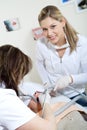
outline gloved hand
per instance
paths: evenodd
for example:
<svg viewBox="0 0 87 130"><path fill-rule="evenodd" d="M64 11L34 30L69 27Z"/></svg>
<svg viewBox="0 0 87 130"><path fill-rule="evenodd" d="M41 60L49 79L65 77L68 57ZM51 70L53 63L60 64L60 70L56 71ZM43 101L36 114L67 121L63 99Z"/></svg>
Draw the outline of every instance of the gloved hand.
<svg viewBox="0 0 87 130"><path fill-rule="evenodd" d="M47 91L45 94L40 94L38 97L40 103L43 108L43 105L47 103L50 104L51 97Z"/></svg>
<svg viewBox="0 0 87 130"><path fill-rule="evenodd" d="M73 80L71 76L64 76L60 78L56 83L54 90L55 91L59 90L68 86L73 82Z"/></svg>

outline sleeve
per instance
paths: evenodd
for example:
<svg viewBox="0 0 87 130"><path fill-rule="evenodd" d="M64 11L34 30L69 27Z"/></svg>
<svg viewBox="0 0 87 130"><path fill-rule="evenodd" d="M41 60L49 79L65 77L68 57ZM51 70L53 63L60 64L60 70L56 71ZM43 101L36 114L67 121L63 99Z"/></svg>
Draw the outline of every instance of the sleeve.
<svg viewBox="0 0 87 130"><path fill-rule="evenodd" d="M45 59L43 53L44 50L44 46L43 45L39 45L42 44L39 42L41 41L37 42L36 49L36 66L41 79L44 85L46 83L50 84L50 83L47 72L45 68L45 64L44 63Z"/></svg>
<svg viewBox="0 0 87 130"><path fill-rule="evenodd" d="M83 45L80 46L82 46L79 53L80 53L80 61L81 73L80 73L76 75L72 75L73 80L73 84L87 84L87 40L86 38L84 43L83 41Z"/></svg>
<svg viewBox="0 0 87 130"><path fill-rule="evenodd" d="M3 126L4 126L10 130L12 130L16 129L22 125L26 123L36 116L36 114L29 109L16 95L11 94L7 94L1 99L0 100L0 112L1 110L0 116L0 120Z"/></svg>

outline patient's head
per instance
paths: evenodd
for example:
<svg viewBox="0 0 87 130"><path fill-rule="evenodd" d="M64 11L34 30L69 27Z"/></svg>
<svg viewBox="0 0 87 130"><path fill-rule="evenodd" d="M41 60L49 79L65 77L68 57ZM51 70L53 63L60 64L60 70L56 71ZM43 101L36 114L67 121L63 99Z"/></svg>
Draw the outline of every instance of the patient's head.
<svg viewBox="0 0 87 130"><path fill-rule="evenodd" d="M0 47L0 82L5 84L6 88L10 88L15 90L18 96L18 89L17 87L20 82L23 78L32 68L32 62L30 57L29 57L25 54L19 49L18 48L11 45L4 45Z"/></svg>

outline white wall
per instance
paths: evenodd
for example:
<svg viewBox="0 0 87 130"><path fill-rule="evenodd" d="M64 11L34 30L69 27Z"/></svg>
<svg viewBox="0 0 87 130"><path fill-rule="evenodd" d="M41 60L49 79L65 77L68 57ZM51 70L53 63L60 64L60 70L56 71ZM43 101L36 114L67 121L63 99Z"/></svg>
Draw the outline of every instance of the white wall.
<svg viewBox="0 0 87 130"><path fill-rule="evenodd" d="M37 82L41 82L40 78L36 70L35 65L35 47L36 41L33 40L32 33L32 29L38 27L39 25L37 19L39 13L42 8L47 5L51 4L58 6L62 12L69 21L75 28L79 32L84 35L87 36L87 24L86 26L87 20L87 11L81 13L77 13L74 3L66 5L61 5L60 0L40 0L0 0L0 45L7 44L11 44L18 47L22 50L28 55L32 58L33 62L33 68L29 75L26 76L25 79L26 80ZM21 29L17 31L6 32L3 22L4 20L12 18L15 18L18 17L21 25Z"/></svg>

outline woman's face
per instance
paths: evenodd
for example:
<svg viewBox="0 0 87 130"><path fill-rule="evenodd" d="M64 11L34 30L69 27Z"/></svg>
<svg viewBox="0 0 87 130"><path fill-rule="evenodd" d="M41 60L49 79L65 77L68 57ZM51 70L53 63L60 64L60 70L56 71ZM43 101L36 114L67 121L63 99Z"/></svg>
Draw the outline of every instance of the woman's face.
<svg viewBox="0 0 87 130"><path fill-rule="evenodd" d="M46 18L40 22L41 28L43 29L43 33L44 35L52 44L60 46L64 44L65 42L65 35L63 29L63 28L65 25L65 23L63 19L61 22L60 22L50 17L48 17Z"/></svg>

